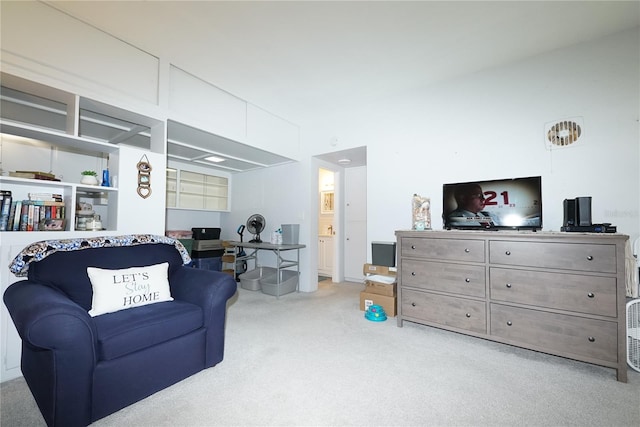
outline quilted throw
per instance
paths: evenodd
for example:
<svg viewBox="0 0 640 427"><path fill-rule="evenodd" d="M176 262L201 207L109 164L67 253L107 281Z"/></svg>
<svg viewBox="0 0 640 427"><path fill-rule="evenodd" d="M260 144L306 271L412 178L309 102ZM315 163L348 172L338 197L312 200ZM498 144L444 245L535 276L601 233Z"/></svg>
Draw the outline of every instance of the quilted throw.
<svg viewBox="0 0 640 427"><path fill-rule="evenodd" d="M174 245L181 255L184 264L190 263L191 259L187 250L179 240L164 236L145 234L131 234L133 235L111 236L103 236L95 237L39 241L31 244L24 249L14 258L9 267L10 271L17 277L26 277L30 263L40 261L52 253L60 251L71 251L92 248L111 247L130 246L146 244L169 244Z"/></svg>

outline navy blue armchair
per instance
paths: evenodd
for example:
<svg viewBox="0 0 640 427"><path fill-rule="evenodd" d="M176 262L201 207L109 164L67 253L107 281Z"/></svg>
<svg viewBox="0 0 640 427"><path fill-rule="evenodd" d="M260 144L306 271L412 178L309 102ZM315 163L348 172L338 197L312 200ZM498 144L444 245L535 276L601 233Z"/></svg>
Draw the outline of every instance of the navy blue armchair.
<svg viewBox="0 0 640 427"><path fill-rule="evenodd" d="M237 285L231 276L221 272L198 269L183 265L190 260L180 242L162 236L133 235L80 240L39 242L25 249L10 266L16 275L27 275L27 279L12 284L4 293L4 301L22 340L21 371L48 426L85 426L223 360L227 301L235 294ZM119 269L152 265L168 261L168 280L173 301L161 302L91 317L92 286L86 270L89 266L107 269Z"/></svg>

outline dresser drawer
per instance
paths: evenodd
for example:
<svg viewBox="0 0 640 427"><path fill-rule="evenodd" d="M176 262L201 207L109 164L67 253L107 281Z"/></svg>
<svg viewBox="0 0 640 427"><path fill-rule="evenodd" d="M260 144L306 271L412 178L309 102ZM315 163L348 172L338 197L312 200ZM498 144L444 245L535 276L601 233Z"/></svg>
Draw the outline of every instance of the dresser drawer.
<svg viewBox="0 0 640 427"><path fill-rule="evenodd" d="M617 362L617 322L604 321L551 313L496 304L491 304L491 335L527 345L534 346L537 350L564 355L576 355L580 357L593 358L610 362Z"/></svg>
<svg viewBox="0 0 640 427"><path fill-rule="evenodd" d="M594 272L616 273L616 246L609 244L595 244L561 243L503 241L491 240L489 244L489 250L490 264L500 264L537 267Z"/></svg>
<svg viewBox="0 0 640 427"><path fill-rule="evenodd" d="M574 274L554 273L496 268L490 268L490 295L492 300L524 304L591 314L615 317L617 316L616 277L585 276Z"/></svg>
<svg viewBox="0 0 640 427"><path fill-rule="evenodd" d="M471 296L482 297L486 296L485 275L485 266L446 263L430 261L412 260L407 260L403 259L401 262L401 283L403 287L407 286Z"/></svg>
<svg viewBox="0 0 640 427"><path fill-rule="evenodd" d="M486 333L486 306L484 302L422 292L403 289L401 298L402 316L411 317L427 322L439 324L448 327L457 328L479 333Z"/></svg>
<svg viewBox="0 0 640 427"><path fill-rule="evenodd" d="M415 257L448 260L474 262L485 262L484 241L480 240L437 239L417 238L403 238L401 242L401 257Z"/></svg>

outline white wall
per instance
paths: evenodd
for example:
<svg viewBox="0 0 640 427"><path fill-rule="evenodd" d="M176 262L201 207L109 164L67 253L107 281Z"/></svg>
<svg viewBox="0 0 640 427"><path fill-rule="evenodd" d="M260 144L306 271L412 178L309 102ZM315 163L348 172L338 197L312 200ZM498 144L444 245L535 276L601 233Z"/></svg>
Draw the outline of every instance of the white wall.
<svg viewBox="0 0 640 427"><path fill-rule="evenodd" d="M272 231L281 227L281 224L300 224L300 236L299 243L307 245L307 248L300 250L300 290L311 291L309 260L318 259L315 246L311 247L309 237L312 232L316 233L313 238L314 246L317 239L317 221L311 222L312 216L308 208L311 204L309 179L304 178L310 174L310 165L305 161L234 175L232 192L233 208L229 214L225 214L221 220L221 239L238 240L237 228L245 223L252 214L262 214L268 223L260 236L263 241L268 242ZM275 266L275 256L269 251L259 251L260 265ZM295 250L283 254L286 259L295 259ZM250 240L254 237L245 230L244 241ZM317 177L316 180L314 198L317 193Z"/></svg>
<svg viewBox="0 0 640 427"><path fill-rule="evenodd" d="M125 234L132 233L139 233L162 234L165 226L166 188L166 172L165 168L166 160L164 154L150 152L129 146L121 145L119 151L120 163L119 178L119 198L117 218L118 218L118 231ZM138 173L137 164L144 158L148 161L152 168L150 177L151 191L147 198L142 198L137 192Z"/></svg>
<svg viewBox="0 0 640 427"><path fill-rule="evenodd" d="M433 228L441 228L442 183L539 175L543 177L543 204L544 230L559 230L562 224L562 200L590 194L593 198L593 223L610 222L634 239L640 234L639 115L640 83L639 33L637 29L461 78L365 106L359 110L328 117L305 129L303 144L312 145L311 154L326 152L331 138L337 136L340 142L339 150L366 145L368 158L368 240L394 240L394 230L410 228L410 200L414 193L431 197ZM544 141L544 124L557 119L578 116L584 119L584 137L578 146L547 152Z"/></svg>

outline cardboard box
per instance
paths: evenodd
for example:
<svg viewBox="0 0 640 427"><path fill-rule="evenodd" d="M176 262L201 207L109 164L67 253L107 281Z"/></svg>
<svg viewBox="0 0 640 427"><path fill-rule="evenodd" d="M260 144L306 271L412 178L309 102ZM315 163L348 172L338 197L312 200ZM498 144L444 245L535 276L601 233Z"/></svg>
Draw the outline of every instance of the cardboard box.
<svg viewBox="0 0 640 427"><path fill-rule="evenodd" d="M364 264L363 271L365 278L365 292L381 295L390 296L396 296L396 269L391 267L371 264Z"/></svg>
<svg viewBox="0 0 640 427"><path fill-rule="evenodd" d="M378 265L372 264L364 264L363 273L365 276L371 274L386 276L396 276L397 269L392 267Z"/></svg>
<svg viewBox="0 0 640 427"><path fill-rule="evenodd" d="M364 292L388 296L396 296L396 289L397 285L396 282L392 283L385 283L369 280L365 280L365 288Z"/></svg>
<svg viewBox="0 0 640 427"><path fill-rule="evenodd" d="M381 295L362 291L360 294L360 310L365 312L365 308L373 304L382 306L384 308L385 312L388 317L396 317L396 297Z"/></svg>

